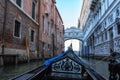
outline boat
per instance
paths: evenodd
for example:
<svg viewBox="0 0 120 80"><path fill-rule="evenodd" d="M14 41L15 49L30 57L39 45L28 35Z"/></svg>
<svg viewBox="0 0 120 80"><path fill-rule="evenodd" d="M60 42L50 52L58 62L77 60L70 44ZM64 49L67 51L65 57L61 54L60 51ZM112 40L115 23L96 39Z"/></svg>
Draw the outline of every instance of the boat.
<svg viewBox="0 0 120 80"><path fill-rule="evenodd" d="M53 58L47 60L40 66L35 69L32 70L22 74L18 76L11 79L9 80L107 80L99 74L93 69L84 61L76 55L72 49L68 49L68 50Z"/></svg>

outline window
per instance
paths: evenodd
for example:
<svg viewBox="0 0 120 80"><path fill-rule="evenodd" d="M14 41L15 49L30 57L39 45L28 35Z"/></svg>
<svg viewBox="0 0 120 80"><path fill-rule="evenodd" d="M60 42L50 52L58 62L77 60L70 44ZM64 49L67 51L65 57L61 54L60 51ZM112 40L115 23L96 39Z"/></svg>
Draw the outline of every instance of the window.
<svg viewBox="0 0 120 80"><path fill-rule="evenodd" d="M43 5L44 4L44 0L42 0Z"/></svg>
<svg viewBox="0 0 120 80"><path fill-rule="evenodd" d="M118 31L119 36L120 34L120 24L117 25Z"/></svg>
<svg viewBox="0 0 120 80"><path fill-rule="evenodd" d="M52 10L53 8L51 4L50 10L50 14L52 17Z"/></svg>
<svg viewBox="0 0 120 80"><path fill-rule="evenodd" d="M48 50L50 50L50 45L48 43Z"/></svg>
<svg viewBox="0 0 120 80"><path fill-rule="evenodd" d="M45 32L44 25L44 16L42 16L42 31Z"/></svg>
<svg viewBox="0 0 120 80"><path fill-rule="evenodd" d="M15 24L14 31L14 36L16 37L20 37L20 22L19 22L15 20Z"/></svg>
<svg viewBox="0 0 120 80"><path fill-rule="evenodd" d="M60 37L62 37L62 32L60 32Z"/></svg>
<svg viewBox="0 0 120 80"><path fill-rule="evenodd" d="M31 41L34 42L35 31L33 30L31 30Z"/></svg>
<svg viewBox="0 0 120 80"><path fill-rule="evenodd" d="M35 19L35 2L32 2L32 18Z"/></svg>
<svg viewBox="0 0 120 80"><path fill-rule="evenodd" d="M22 6L22 0L16 0L16 4L20 7Z"/></svg>
<svg viewBox="0 0 120 80"><path fill-rule="evenodd" d="M45 44L46 43L42 42L42 48L45 49Z"/></svg>
<svg viewBox="0 0 120 80"><path fill-rule="evenodd" d="M51 27L53 27L54 23L52 19L51 22Z"/></svg>
<svg viewBox="0 0 120 80"><path fill-rule="evenodd" d="M119 7L116 11L116 16L119 16L120 14Z"/></svg>
<svg viewBox="0 0 120 80"><path fill-rule="evenodd" d="M97 38L95 36L94 43L95 44L97 44Z"/></svg>
<svg viewBox="0 0 120 80"><path fill-rule="evenodd" d="M107 32L105 32L105 40L107 40Z"/></svg>
<svg viewBox="0 0 120 80"><path fill-rule="evenodd" d="M50 36L51 31L50 30L50 23L48 21L48 35Z"/></svg>
<svg viewBox="0 0 120 80"><path fill-rule="evenodd" d="M101 42L105 41L104 40L103 33L101 36Z"/></svg>
<svg viewBox="0 0 120 80"><path fill-rule="evenodd" d="M107 23L105 19L104 23L104 27L107 28Z"/></svg>

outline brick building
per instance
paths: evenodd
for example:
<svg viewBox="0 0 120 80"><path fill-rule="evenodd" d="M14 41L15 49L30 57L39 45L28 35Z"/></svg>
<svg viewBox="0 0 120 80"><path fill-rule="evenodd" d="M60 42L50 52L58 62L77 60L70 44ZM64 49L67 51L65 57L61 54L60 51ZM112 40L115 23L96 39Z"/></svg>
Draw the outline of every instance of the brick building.
<svg viewBox="0 0 120 80"><path fill-rule="evenodd" d="M59 54L64 47L63 45L64 43L64 33L63 35L64 31L64 28L62 18L61 18L59 13L56 7L56 11L55 9L56 13L55 16L56 14L55 19L55 29L56 39L57 43L56 41L57 54Z"/></svg>
<svg viewBox="0 0 120 80"><path fill-rule="evenodd" d="M30 59L33 59L40 58L40 55L43 53L45 57L52 56L54 50L53 50L57 43L53 46L53 42L56 38L56 36L52 36L53 35L55 35L55 14L56 10L55 1L53 0L0 0L0 54L18 54L19 56L19 60L24 60L28 57L30 57ZM63 25L62 27L63 22L61 22L59 27L61 28L62 32L60 33L63 37ZM60 16L58 16L58 19L62 20ZM61 43L60 46L62 45L63 47L63 43ZM46 12L46 8L47 10L49 12ZM58 10L57 12L59 13ZM52 38L54 37L54 39Z"/></svg>
<svg viewBox="0 0 120 80"><path fill-rule="evenodd" d="M40 32L42 32L42 39L40 36L40 41L39 39L42 48L40 48L42 52L41 51L42 55L44 55L46 57L53 56L59 53L61 52L59 51L62 51L63 46L64 42L63 35L64 34L63 31L64 31L63 22L59 13L57 9L55 4L56 4L55 0L41 0L41 4L40 11L41 12L40 19L41 22L40 27ZM61 47L62 45L62 49Z"/></svg>

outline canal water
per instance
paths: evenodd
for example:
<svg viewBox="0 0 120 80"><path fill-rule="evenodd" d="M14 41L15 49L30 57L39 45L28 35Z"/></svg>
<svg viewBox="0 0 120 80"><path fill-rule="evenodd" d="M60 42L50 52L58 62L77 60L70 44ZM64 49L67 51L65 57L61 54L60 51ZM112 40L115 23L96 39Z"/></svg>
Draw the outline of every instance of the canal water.
<svg viewBox="0 0 120 80"><path fill-rule="evenodd" d="M93 59L85 59L84 57L84 59L91 67L92 68L102 76L107 80L109 80L109 76L108 63L110 62L106 61L99 60Z"/></svg>
<svg viewBox="0 0 120 80"><path fill-rule="evenodd" d="M36 68L42 64L42 62L30 62L32 63L27 63L13 66L0 67L0 80L7 80L14 77L26 72Z"/></svg>
<svg viewBox="0 0 120 80"><path fill-rule="evenodd" d="M36 68L42 64L42 62L33 62L29 63L23 64L13 66L1 67L0 68L0 80L7 80L19 75L26 72ZM108 66L108 62L107 61L103 61L91 59L85 59L84 57L84 61L85 61L97 72L101 75L107 80L109 80L109 75Z"/></svg>

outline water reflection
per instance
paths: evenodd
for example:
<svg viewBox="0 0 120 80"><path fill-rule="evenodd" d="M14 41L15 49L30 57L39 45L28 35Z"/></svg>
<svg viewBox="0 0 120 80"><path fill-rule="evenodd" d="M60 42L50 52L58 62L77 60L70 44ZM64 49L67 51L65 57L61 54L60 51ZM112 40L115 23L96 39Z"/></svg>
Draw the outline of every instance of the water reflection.
<svg viewBox="0 0 120 80"><path fill-rule="evenodd" d="M43 63L41 62L31 62L33 63L23 64L14 66L0 67L0 80L7 80L21 74L33 69L41 65Z"/></svg>

